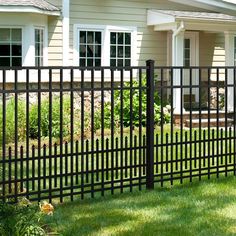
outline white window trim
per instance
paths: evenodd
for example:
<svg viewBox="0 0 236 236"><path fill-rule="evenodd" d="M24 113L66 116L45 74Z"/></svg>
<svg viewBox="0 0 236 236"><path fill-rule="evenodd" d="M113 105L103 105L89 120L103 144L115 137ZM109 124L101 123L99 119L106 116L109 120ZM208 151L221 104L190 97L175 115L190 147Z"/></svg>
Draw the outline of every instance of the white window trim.
<svg viewBox="0 0 236 236"><path fill-rule="evenodd" d="M79 45L78 30L84 30L101 31L102 33L102 45L101 66L110 66L110 33L111 31L127 33L131 33L131 66L137 66L138 63L137 58L137 27L132 27L128 26L126 27L122 26L100 25L74 24L74 33L73 52L74 56L73 57L73 62L74 66L79 66Z"/></svg>

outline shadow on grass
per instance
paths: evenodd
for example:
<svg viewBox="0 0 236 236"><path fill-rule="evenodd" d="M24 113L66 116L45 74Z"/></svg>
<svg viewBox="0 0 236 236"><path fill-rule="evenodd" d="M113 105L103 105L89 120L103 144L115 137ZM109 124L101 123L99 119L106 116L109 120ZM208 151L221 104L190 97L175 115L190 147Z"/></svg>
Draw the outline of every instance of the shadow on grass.
<svg viewBox="0 0 236 236"><path fill-rule="evenodd" d="M136 192L131 194L126 193L122 195L111 196L92 200L79 201L56 206L55 216L48 219L48 223L52 225L56 231L62 235L134 235L182 235L220 235L225 236L232 235L236 235L236 188L234 188L236 182L236 178L232 177L226 179L206 181L169 188L157 188L153 191Z"/></svg>

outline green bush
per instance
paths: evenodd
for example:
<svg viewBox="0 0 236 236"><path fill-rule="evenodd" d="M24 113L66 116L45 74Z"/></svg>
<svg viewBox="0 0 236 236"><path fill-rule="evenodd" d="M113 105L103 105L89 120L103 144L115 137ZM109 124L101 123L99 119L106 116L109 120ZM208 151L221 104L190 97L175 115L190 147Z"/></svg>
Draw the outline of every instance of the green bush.
<svg viewBox="0 0 236 236"><path fill-rule="evenodd" d="M60 99L59 97L55 97L52 102L52 137L56 138L60 137L60 115L61 117L60 110ZM49 136L49 101L50 100L46 99L42 101L41 108L41 118L40 122L41 126L41 136L45 137ZM37 138L38 136L38 104L34 104L31 106L30 113L30 125L29 123L30 131L30 137L33 138ZM69 97L64 97L63 102L63 136L65 136L69 134L70 128L70 101Z"/></svg>
<svg viewBox="0 0 236 236"><path fill-rule="evenodd" d="M124 85L125 90L121 91L122 90L115 91L114 96L114 117L115 127L120 126L121 111L123 115L123 126L128 128L131 124L131 114L132 116L132 126L139 126L141 119L141 124L146 127L146 122L147 116L146 112L147 104L147 97L146 90L144 90L140 93L139 89L132 90L126 88L130 88L130 82L125 82ZM159 125L162 119L161 114L161 102L157 92L155 92L154 97L154 110L155 114L154 118L155 120L155 124ZM111 102L106 102L104 108L104 122L105 128L110 128L111 124ZM164 123L170 123L170 109L167 105L168 109L165 106L163 110L163 119ZM139 81L134 79L132 86L136 88L140 87ZM97 119L96 126L98 130L101 126L101 119ZM144 76L142 79L142 87L146 87L146 79ZM140 99L141 101L142 110L141 117L139 116L140 110ZM132 112L130 109L130 102L132 96ZM100 114L95 114L95 117L100 117ZM122 108L121 108L121 103L123 101ZM121 101L121 97L124 99ZM97 113L101 113L98 110Z"/></svg>
<svg viewBox="0 0 236 236"><path fill-rule="evenodd" d="M16 99L12 98L10 100L6 102L6 108L5 115L6 123L5 130L6 142L11 142L14 140L15 136L15 111L16 107L15 104L15 100ZM26 106L24 101L20 100L18 100L17 107L18 112L17 113L17 123L18 127L17 136L18 140L22 140L25 138L26 134L26 114L25 110ZM3 112L2 107L1 105L0 114L0 143L2 143L3 127Z"/></svg>
<svg viewBox="0 0 236 236"><path fill-rule="evenodd" d="M41 226L39 221L40 219L40 214L38 210L38 207L30 205L29 205L27 199L24 203L24 201L19 202L18 204L14 204L0 203L0 235L3 236L30 236L34 235L39 236L43 236L47 234Z"/></svg>

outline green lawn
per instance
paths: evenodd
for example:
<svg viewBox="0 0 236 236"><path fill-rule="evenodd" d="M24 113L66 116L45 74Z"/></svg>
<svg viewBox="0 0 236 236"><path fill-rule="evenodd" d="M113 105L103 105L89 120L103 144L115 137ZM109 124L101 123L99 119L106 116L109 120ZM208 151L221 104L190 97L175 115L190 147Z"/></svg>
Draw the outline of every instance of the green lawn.
<svg viewBox="0 0 236 236"><path fill-rule="evenodd" d="M52 230L63 236L90 235L152 235L159 235L163 236L167 235L174 236L178 235L182 236L197 235L204 235L209 236L214 235L221 236L236 235L236 177L223 178L217 180L203 181L198 183L179 185L169 188L160 188L156 186L155 191L148 191L136 192L132 194L128 193L121 195L109 196L102 198L74 202L56 205L54 216L47 218L46 222Z"/></svg>

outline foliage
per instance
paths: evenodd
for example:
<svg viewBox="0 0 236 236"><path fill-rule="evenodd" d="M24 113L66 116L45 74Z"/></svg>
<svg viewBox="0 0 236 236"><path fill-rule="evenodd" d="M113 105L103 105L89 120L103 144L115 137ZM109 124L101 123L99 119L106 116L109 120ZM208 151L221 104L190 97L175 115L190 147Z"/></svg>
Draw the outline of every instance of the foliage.
<svg viewBox="0 0 236 236"><path fill-rule="evenodd" d="M132 84L133 89L132 90L130 82L123 83L125 90L116 90L114 94L114 119L115 127L120 126L121 116L123 114L123 123L124 127L129 127L131 124L131 117L132 119L132 126L139 126L141 120L141 124L144 126L146 125L147 113L146 114L147 104L147 97L146 90L144 89L141 90L140 87L144 88L146 87L146 77L142 77L141 86L138 80L134 80ZM163 123L170 123L170 106L163 107L163 118L162 115L161 106L161 102L157 92L157 90L154 95L154 110L155 114L154 118L155 120L155 124L159 125L163 119ZM105 128L110 128L111 124L111 102L106 102L104 108L104 122ZM96 126L97 129L102 125L98 122L102 119L98 119ZM140 115L140 110L141 112L141 118ZM130 110L132 106L132 111Z"/></svg>
<svg viewBox="0 0 236 236"><path fill-rule="evenodd" d="M15 103L15 99L11 98L6 104L5 118L6 122L5 131L6 142L9 142L15 139L15 110L16 108ZM26 124L25 120L26 118L25 107L25 102L21 100L18 100L17 107L17 123L18 129L17 136L18 140L22 140L26 135ZM1 123L0 132L0 141L2 144L2 140L3 128L2 126L3 122L3 111L1 106L0 115L0 125Z"/></svg>
<svg viewBox="0 0 236 236"><path fill-rule="evenodd" d="M52 133L52 137L60 137L60 121L61 117L60 108L61 103L60 102L60 97L55 97L52 102ZM40 121L41 129L41 133L40 135L45 137L49 136L49 101L50 100L46 99L42 101L40 114L41 112ZM38 136L38 104L34 104L31 106L30 113L30 125L29 123L30 131L30 137L33 138L37 138ZM63 136L65 136L69 134L69 129L68 125L70 121L70 99L66 96L63 100Z"/></svg>
<svg viewBox="0 0 236 236"><path fill-rule="evenodd" d="M19 203L14 205L1 202L0 205L0 235L3 236L30 236L34 235L37 236L46 235L45 231L44 230L40 225L40 214L38 211L38 207L31 205L26 199L22 199Z"/></svg>

